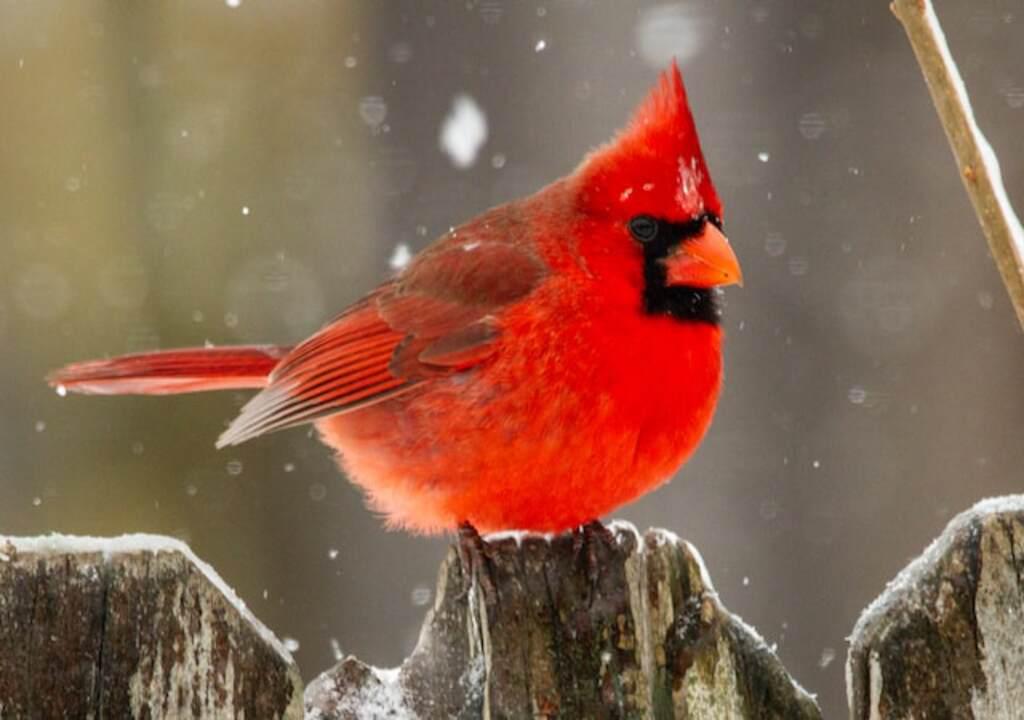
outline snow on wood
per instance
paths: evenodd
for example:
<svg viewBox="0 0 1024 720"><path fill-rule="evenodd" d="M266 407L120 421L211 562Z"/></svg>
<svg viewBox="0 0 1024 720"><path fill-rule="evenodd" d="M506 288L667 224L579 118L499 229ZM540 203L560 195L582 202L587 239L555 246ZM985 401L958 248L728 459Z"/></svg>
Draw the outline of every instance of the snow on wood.
<svg viewBox="0 0 1024 720"><path fill-rule="evenodd" d="M496 592L490 600L480 584L466 579L456 550L450 551L440 571L434 605L424 623L417 648L399 669L379 671L350 656L311 683L306 693L307 717L315 720L399 718L564 717L786 718L793 720L821 717L815 702L787 674L764 641L722 607L699 557L691 545L662 530L641 535L630 525L614 523L609 534L542 536L518 533L488 536L487 567Z"/></svg>
<svg viewBox="0 0 1024 720"><path fill-rule="evenodd" d="M109 539L54 535L31 538L0 537L0 717L225 717L300 718L302 684L290 655L272 633L256 620L222 579L177 539L148 535L133 535Z"/></svg>
<svg viewBox="0 0 1024 720"><path fill-rule="evenodd" d="M212 567L197 557L188 545L178 539L165 536L148 534L129 534L110 538L85 536L72 536L53 533L45 536L23 537L10 537L0 536L0 550L11 546L18 553L31 553L39 555L101 554L108 563L114 556L141 552L154 554L164 552L179 553L195 566L253 628L269 646L275 650L286 664L295 664L292 656L279 639L249 611L246 605ZM0 562L7 560L5 552L0 552Z"/></svg>
<svg viewBox="0 0 1024 720"><path fill-rule="evenodd" d="M757 632L723 607L696 548L667 531L640 533L628 523L612 523L607 533L556 535L505 533L488 536L484 566L495 592L467 577L454 547L440 570L436 595L413 654L398 668L382 671L348 656L308 687L304 702L308 720L527 717L821 718L813 698L790 677ZM251 614L220 577L177 540L144 534L110 539L52 536L0 540L0 717L303 717L302 684L288 651ZM863 614L853 632L846 670L851 716L854 720L921 717L1019 718L1024 699L1024 499L1023 495L983 501L954 519L922 555L897 576Z"/></svg>
<svg viewBox="0 0 1024 720"><path fill-rule="evenodd" d="M1024 494L984 501L955 518L923 554L904 569L862 615L853 631L847 663L847 688L852 720L873 720L877 718L971 717L980 720L1007 720L1020 717L1024 702L1024 594L1020 579L1024 570Z"/></svg>

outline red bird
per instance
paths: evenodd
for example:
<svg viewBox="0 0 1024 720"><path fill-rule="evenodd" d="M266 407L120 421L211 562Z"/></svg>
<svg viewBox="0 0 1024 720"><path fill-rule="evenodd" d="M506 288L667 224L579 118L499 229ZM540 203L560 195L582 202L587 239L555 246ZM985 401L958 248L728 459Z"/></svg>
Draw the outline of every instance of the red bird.
<svg viewBox="0 0 1024 720"><path fill-rule="evenodd" d="M259 389L216 444L232 446L278 429L311 422L389 525L427 534L467 523L484 532L511 528L559 532L592 521L664 483L694 451L709 426L722 382L719 286L741 282L739 263L721 230L722 207L707 170L679 71L674 62L614 141L592 152L575 171L531 196L492 209L441 236L406 267L297 347L253 346L172 350L73 364L48 377L59 390L103 394L167 394L224 389Z"/></svg>

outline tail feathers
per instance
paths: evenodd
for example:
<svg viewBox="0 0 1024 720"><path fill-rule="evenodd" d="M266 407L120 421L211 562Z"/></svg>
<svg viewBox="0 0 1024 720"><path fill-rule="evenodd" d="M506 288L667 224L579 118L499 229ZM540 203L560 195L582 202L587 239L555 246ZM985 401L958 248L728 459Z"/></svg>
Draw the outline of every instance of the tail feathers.
<svg viewBox="0 0 1024 720"><path fill-rule="evenodd" d="M257 389L266 386L270 373L290 348L271 346L235 346L194 348L143 353L71 364L50 374L46 380L61 393L163 395L227 389Z"/></svg>

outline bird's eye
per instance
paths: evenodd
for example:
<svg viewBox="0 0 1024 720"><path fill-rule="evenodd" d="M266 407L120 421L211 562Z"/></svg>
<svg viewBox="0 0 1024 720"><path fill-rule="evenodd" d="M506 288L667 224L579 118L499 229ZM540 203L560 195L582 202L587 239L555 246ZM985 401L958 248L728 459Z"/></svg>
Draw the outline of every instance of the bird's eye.
<svg viewBox="0 0 1024 720"><path fill-rule="evenodd" d="M631 218L628 224L631 235L638 241L642 243L647 243L652 241L657 237L659 229L659 224L656 219L646 215L641 215Z"/></svg>

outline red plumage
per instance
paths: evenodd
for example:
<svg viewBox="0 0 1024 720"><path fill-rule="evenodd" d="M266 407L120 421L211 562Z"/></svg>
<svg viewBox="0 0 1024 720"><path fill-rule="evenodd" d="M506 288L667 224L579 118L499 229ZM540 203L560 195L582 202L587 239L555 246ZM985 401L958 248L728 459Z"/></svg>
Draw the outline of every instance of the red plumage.
<svg viewBox="0 0 1024 720"><path fill-rule="evenodd" d="M720 230L721 205L706 168L678 69L673 64L614 141L592 153L575 172L526 198L490 210L441 237L402 271L296 348L216 348L164 352L72 365L51 375L51 383L82 392L154 394L228 388L261 388L217 443L231 445L288 426L314 421L324 441L339 452L341 463L391 525L427 533L469 522L482 531L512 528L559 531L596 519L664 482L697 447L710 422L721 383L721 355L714 287L739 281L739 265Z"/></svg>
<svg viewBox="0 0 1024 720"><path fill-rule="evenodd" d="M232 346L191 348L127 355L111 359L87 361L69 365L50 375L48 380L62 392L69 391L90 394L134 394L161 395L225 389L257 389L265 387L270 373L290 349L276 346Z"/></svg>

